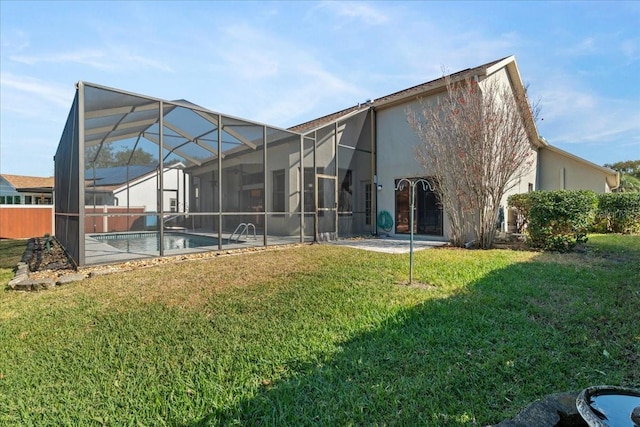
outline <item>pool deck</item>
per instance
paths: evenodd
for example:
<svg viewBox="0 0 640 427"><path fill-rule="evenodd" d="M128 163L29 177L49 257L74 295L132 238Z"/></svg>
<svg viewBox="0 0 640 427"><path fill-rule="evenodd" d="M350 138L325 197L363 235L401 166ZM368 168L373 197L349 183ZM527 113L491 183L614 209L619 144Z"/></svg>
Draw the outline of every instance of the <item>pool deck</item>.
<svg viewBox="0 0 640 427"><path fill-rule="evenodd" d="M89 265L112 264L148 258L160 257L159 251L124 251L92 237L88 233L85 236L85 265ZM172 256L207 252L222 251L264 246L264 235L258 234L254 238L253 236L245 237L244 240L238 243L232 243L222 244L222 250L218 245L210 246L205 246L194 248L186 248L167 250L164 251L164 256ZM289 244L300 243L300 237L267 236L268 246L272 246ZM218 233L194 232L189 232L181 231L191 235L218 238ZM223 233L226 237L231 233ZM179 230L166 230L175 232Z"/></svg>
<svg viewBox="0 0 640 427"><path fill-rule="evenodd" d="M408 236L395 236L391 237L340 239L336 241L326 242L329 244L341 246L345 246L358 249L393 254L402 254L410 252L410 241ZM413 240L414 252L437 247L447 245L447 242L427 239L422 236Z"/></svg>
<svg viewBox="0 0 640 427"><path fill-rule="evenodd" d="M87 234L85 238L85 265L113 264L142 259L160 257L159 251L124 251L94 238ZM402 254L410 252L410 245L409 236L382 236L367 238L342 238L335 241L327 241L322 244L342 246L371 251L394 254ZM264 246L264 235L258 233L255 237L251 236L244 237L244 241L236 243L223 243L221 249L217 245L194 248L185 248L168 250L164 250L164 256L170 256L241 249ZM418 235L414 240L414 252L445 245L446 242L426 238ZM300 238L296 236L277 236L267 235L268 246L275 246L300 243ZM180 232L192 235L217 238L219 234L200 230L179 230L165 230L169 232ZM313 238L307 235L306 242L311 243ZM231 233L223 233L225 237Z"/></svg>

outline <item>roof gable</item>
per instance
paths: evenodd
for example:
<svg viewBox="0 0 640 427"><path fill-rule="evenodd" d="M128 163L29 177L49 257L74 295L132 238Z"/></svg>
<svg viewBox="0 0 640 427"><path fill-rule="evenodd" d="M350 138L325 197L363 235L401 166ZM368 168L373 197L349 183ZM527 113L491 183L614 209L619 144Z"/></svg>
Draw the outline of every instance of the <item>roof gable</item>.
<svg viewBox="0 0 640 427"><path fill-rule="evenodd" d="M379 107L417 97L427 92L439 89L444 88L446 84L444 76L439 78L386 95L366 103L352 106L331 114L291 127L287 130L298 132L303 132L311 130L339 119L343 116L358 110L371 107ZM509 56L472 68L468 68L449 75L449 77L456 81L476 75L486 75L491 74L501 68L515 61L514 56Z"/></svg>
<svg viewBox="0 0 640 427"><path fill-rule="evenodd" d="M39 177L18 175L6 174L0 175L11 185L17 190L25 189L42 188L54 188L54 177Z"/></svg>

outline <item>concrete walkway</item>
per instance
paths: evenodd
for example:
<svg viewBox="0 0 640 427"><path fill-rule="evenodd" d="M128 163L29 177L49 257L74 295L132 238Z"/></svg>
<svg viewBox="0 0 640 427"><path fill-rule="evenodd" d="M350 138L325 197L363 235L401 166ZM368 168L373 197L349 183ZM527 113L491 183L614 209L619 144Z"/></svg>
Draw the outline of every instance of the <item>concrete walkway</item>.
<svg viewBox="0 0 640 427"><path fill-rule="evenodd" d="M378 252L397 254L409 253L410 249L410 242L409 237L396 237L365 238L343 239L326 243L336 245ZM435 247L446 245L448 242L432 240L424 240L424 237L419 240L414 239L414 252Z"/></svg>

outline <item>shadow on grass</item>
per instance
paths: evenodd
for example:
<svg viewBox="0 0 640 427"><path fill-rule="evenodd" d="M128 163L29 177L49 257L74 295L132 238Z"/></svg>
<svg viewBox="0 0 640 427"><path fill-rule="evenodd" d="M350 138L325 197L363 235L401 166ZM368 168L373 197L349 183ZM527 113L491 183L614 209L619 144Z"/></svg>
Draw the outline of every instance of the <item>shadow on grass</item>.
<svg viewBox="0 0 640 427"><path fill-rule="evenodd" d="M469 425L487 425L511 417L529 403L551 393L581 389L589 385L609 383L616 384L637 381L633 359L626 359L624 347L637 355L640 350L640 342L629 343L629 335L640 329L640 320L629 319L631 313L640 312L640 300L614 297L628 291L628 284L601 280L596 272L588 281L584 279L585 270L572 266L532 262L517 264L492 272L450 298L430 300L389 319L375 331L360 334L341 344L337 352L323 364L300 366L291 360L293 375L273 382L262 382L252 398L240 402L236 407L213 413L193 425ZM608 328L602 325L602 316L606 316ZM412 289L406 292L430 292Z"/></svg>

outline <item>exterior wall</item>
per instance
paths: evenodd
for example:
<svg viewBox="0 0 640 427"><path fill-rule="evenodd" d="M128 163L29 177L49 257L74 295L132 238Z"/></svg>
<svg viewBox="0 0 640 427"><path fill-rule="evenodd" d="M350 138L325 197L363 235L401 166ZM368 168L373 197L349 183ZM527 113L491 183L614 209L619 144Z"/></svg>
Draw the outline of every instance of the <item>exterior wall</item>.
<svg viewBox="0 0 640 427"><path fill-rule="evenodd" d="M378 187L382 185L381 189L377 191L377 212L388 211L394 219L394 229L387 233L395 236L395 180L410 177L424 177L429 176L429 171L425 171L423 167L416 159L416 148L421 142L407 121L407 108L418 112L422 107L421 101L413 101L408 103L377 111L376 119L377 183ZM445 213L443 219L443 229L444 235L440 237L447 241L450 224ZM436 97L432 96L422 99L423 103L435 102ZM438 235L432 237L438 239Z"/></svg>
<svg viewBox="0 0 640 427"><path fill-rule="evenodd" d="M376 119L377 137L377 170L378 184L383 186L377 193L377 208L378 212L387 210L395 219L395 180L404 177L428 177L429 173L416 159L415 152L417 147L421 142L407 121L407 109L418 112L426 105L435 103L438 95L425 97L420 101L416 100L388 108L378 110ZM500 203L504 210L505 218L501 229L506 230L507 217L507 199L511 194L522 193L535 189L538 157L536 148L531 147L531 153L532 163L528 170L524 170L517 176L509 187ZM507 71L503 68L492 75L487 79L497 79L500 84L511 85ZM448 241L450 224L447 215L443 211L443 239ZM427 236L432 239L439 236ZM394 235L394 229L389 234Z"/></svg>
<svg viewBox="0 0 640 427"><path fill-rule="evenodd" d="M48 206L24 205L2 205L0 208L0 238L7 238L18 239L35 237L47 234L54 235L53 219L54 213L52 204Z"/></svg>
<svg viewBox="0 0 640 427"><path fill-rule="evenodd" d="M504 215L504 220L501 226L501 231L511 231L508 226L509 222L513 222L513 213L508 210L508 197L514 194L519 194L528 192L536 189L536 185L538 169L538 149L532 147L530 153L532 161L530 167L526 170L522 170L518 176L514 177L513 181L508 185L500 204L503 209ZM502 68L490 76L485 82L488 82L492 79L497 80L499 84L512 87L512 83L507 72L506 68Z"/></svg>
<svg viewBox="0 0 640 427"><path fill-rule="evenodd" d="M128 190L129 205L134 206L143 206L146 211L157 211L158 180L155 174L132 182ZM164 212L170 212L170 198L177 198L179 203L183 203L184 199L184 192L183 177L184 173L182 169L166 169L164 173L163 180L165 194L163 198L163 208ZM113 192L114 201L114 205L119 206L127 206L127 188L125 187ZM185 207L181 205L178 211L185 212ZM186 199L188 205L188 193Z"/></svg>
<svg viewBox="0 0 640 427"><path fill-rule="evenodd" d="M539 184L538 189L543 190L558 190L562 189L573 190L591 190L598 193L611 192L606 182L607 174L593 167L545 148L541 148L539 154Z"/></svg>

